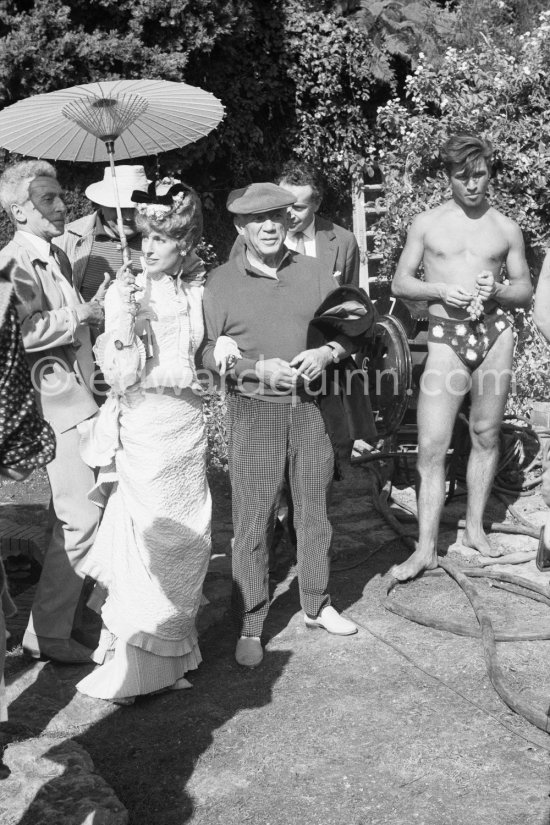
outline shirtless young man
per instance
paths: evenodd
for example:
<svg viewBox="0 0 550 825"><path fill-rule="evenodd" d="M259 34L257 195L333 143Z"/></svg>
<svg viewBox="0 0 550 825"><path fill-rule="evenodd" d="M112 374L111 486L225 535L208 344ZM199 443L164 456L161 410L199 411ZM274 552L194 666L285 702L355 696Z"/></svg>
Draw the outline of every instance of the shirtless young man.
<svg viewBox="0 0 550 825"><path fill-rule="evenodd" d="M440 206L416 216L411 225L392 285L393 295L406 299L428 301L430 318L427 359L419 393L417 484L419 535L417 549L405 563L392 567L391 574L402 582L437 566L437 537L445 493L445 457L450 444L454 423L465 395L470 391L471 403L469 425L471 449L467 470L468 499L463 543L488 556L501 555L492 549L481 523L498 462L499 433L512 373L513 338L511 326L503 310L529 305L532 291L521 231L516 223L492 207L486 197L491 169L491 143L472 134L463 133L451 136L441 149L441 157L449 177L452 197ZM416 273L421 262L424 268L424 281L417 280ZM502 282L503 263L506 267L507 284Z"/></svg>

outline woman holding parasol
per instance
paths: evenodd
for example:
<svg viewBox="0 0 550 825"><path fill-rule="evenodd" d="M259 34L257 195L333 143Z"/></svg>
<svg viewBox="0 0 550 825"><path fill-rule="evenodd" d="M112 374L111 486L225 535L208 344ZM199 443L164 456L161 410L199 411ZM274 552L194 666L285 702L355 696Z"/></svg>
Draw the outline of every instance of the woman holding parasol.
<svg viewBox="0 0 550 825"><path fill-rule="evenodd" d="M97 496L110 488L103 519L85 571L99 582L95 592L105 599L101 607L104 629L94 659L101 665L76 685L85 694L129 705L136 695L191 686L184 676L201 662L195 622L210 554L211 501L206 476L206 442L195 354L203 338L202 299L204 267L194 250L202 234L201 206L195 191L179 183L163 194L135 192L132 198L138 202L136 223L143 236L143 271L135 277L124 266L105 299L105 332L96 343L96 354L111 392L82 445L84 460L102 468L95 491Z"/></svg>

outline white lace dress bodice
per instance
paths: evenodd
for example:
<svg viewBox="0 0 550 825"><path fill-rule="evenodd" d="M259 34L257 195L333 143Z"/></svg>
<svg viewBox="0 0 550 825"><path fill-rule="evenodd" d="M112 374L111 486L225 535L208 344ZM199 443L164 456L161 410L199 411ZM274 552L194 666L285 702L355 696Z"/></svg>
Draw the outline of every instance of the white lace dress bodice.
<svg viewBox="0 0 550 825"><path fill-rule="evenodd" d="M204 335L202 308L202 283L195 281L187 282L182 276L175 279L163 273L155 277L141 272L136 278L139 311L134 319L116 284L108 290L105 301L106 328L96 345L97 354L106 380L117 393L123 393L137 382L143 389L160 387L200 389L196 374L195 355Z"/></svg>

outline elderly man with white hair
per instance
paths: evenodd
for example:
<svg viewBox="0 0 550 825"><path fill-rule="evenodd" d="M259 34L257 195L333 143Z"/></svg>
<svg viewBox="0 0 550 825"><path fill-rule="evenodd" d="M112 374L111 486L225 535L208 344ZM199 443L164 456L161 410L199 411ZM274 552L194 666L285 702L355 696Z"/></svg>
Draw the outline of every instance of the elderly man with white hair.
<svg viewBox="0 0 550 825"><path fill-rule="evenodd" d="M80 459L78 425L98 411L92 392L94 369L89 329L103 322L103 298L106 286L102 285L92 300L85 303L73 285L70 264L65 254L51 241L63 234L66 209L54 166L44 161L24 161L7 167L0 177L0 202L15 227L14 237L1 252L3 260L14 259L15 265L12 276L23 340L40 411L53 428L57 442L55 459L47 467L51 491L51 534L23 645L33 657L44 656L63 663L87 661L94 642L81 623L84 615L83 580L79 570L96 534L101 511L86 497L95 481L93 471Z"/></svg>

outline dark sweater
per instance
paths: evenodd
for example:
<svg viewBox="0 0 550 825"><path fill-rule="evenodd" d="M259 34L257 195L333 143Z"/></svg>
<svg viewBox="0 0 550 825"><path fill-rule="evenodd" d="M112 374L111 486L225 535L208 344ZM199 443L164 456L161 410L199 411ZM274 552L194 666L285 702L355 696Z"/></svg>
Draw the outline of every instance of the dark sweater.
<svg viewBox="0 0 550 825"><path fill-rule="evenodd" d="M258 359L280 358L288 362L306 348L308 325L322 301L336 286L333 277L326 273L315 259L291 252L286 255L277 272L277 280L265 275L251 265L243 252L211 272L207 280L204 293L204 306L206 338L202 359L205 369L217 372L212 351L219 335L227 335L235 340L243 356L237 363L235 369L243 393L267 400L290 402L293 396L264 388L258 393L259 383L253 370Z"/></svg>

